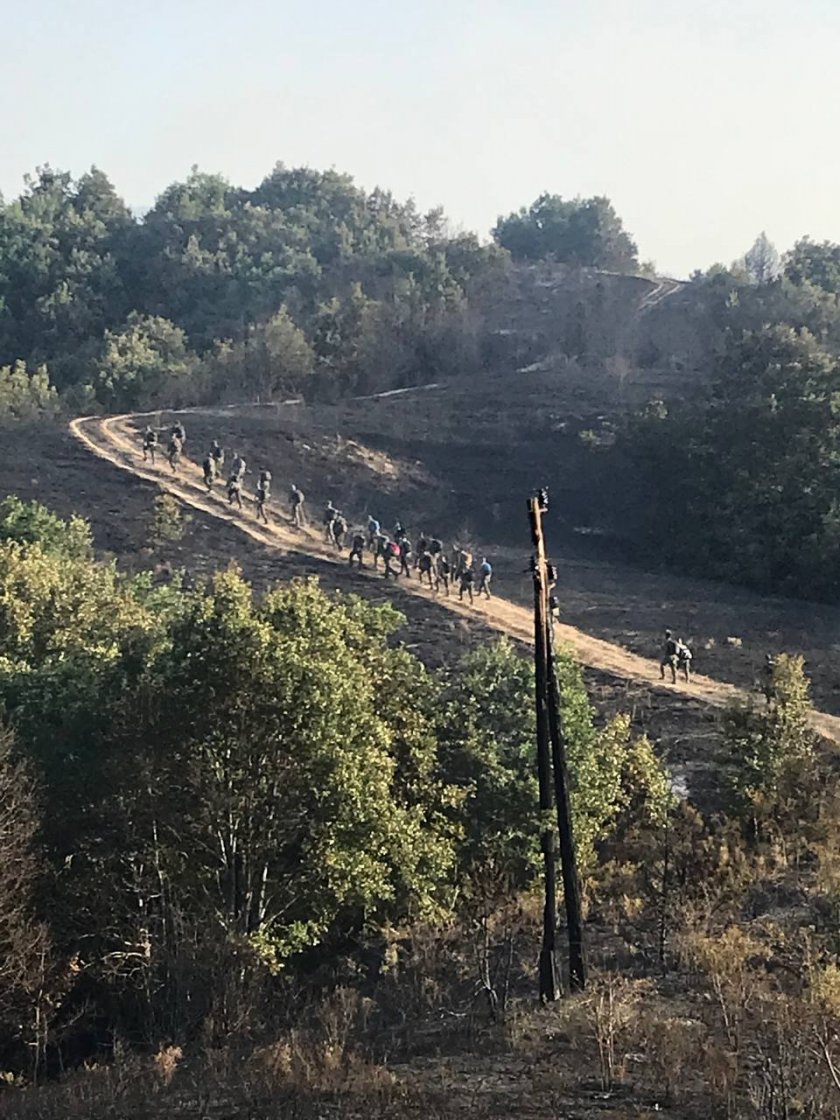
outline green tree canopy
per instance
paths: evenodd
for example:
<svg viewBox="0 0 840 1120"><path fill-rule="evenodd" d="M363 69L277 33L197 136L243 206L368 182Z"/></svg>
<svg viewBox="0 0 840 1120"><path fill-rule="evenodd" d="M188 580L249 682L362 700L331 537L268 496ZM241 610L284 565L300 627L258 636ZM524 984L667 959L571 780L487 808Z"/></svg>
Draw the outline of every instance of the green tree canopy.
<svg viewBox="0 0 840 1120"><path fill-rule="evenodd" d="M495 240L517 260L554 259L558 262L618 271L627 271L637 268L637 247L625 230L610 201L602 196L585 199L564 200L560 195L540 195L531 205L498 220L493 232Z"/></svg>

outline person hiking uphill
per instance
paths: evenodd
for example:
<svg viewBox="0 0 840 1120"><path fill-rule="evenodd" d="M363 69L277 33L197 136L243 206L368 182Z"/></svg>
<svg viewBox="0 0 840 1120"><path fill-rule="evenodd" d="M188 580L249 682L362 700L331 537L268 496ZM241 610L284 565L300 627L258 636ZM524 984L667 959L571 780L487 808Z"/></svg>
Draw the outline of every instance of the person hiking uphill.
<svg viewBox="0 0 840 1120"><path fill-rule="evenodd" d="M359 571L364 567L363 559L366 543L366 539L364 533L358 528L354 533L352 537L349 558L349 566L352 568L354 560L357 560Z"/></svg>
<svg viewBox="0 0 840 1120"><path fill-rule="evenodd" d="M488 601L491 597L489 590L493 569L486 557L483 557L479 570L479 580L478 591L479 597L483 592Z"/></svg>
<svg viewBox="0 0 840 1120"><path fill-rule="evenodd" d="M241 495L242 485L241 478L237 475L232 474L229 479L227 489L228 499L230 505L236 504L239 509L242 510L242 504Z"/></svg>
<svg viewBox="0 0 840 1120"><path fill-rule="evenodd" d="M434 581L433 577L434 561L432 554L425 548L417 557L416 565L418 572L419 583L422 585L425 576L430 589L434 589Z"/></svg>
<svg viewBox="0 0 840 1120"><path fill-rule="evenodd" d="M172 426L171 435L177 438L180 442L182 449L186 441L186 432L185 427L182 422L178 421Z"/></svg>
<svg viewBox="0 0 840 1120"><path fill-rule="evenodd" d="M326 543L335 545L333 526L335 520L338 515L338 511L330 499L325 508L322 521L324 529L324 538Z"/></svg>
<svg viewBox="0 0 840 1120"><path fill-rule="evenodd" d="M443 585L445 591L445 595L449 598L450 590L450 582L452 571L449 559L442 553L438 556L435 568L435 592L439 591L441 585Z"/></svg>
<svg viewBox="0 0 840 1120"><path fill-rule="evenodd" d="M208 494L212 491L217 474L216 464L212 454L208 454L202 464L203 478Z"/></svg>
<svg viewBox="0 0 840 1120"><path fill-rule="evenodd" d="M241 482L244 478L247 472L247 465L243 456L237 452L234 457L231 464L230 479L236 478Z"/></svg>
<svg viewBox="0 0 840 1120"><path fill-rule="evenodd" d="M268 522L265 507L270 495L271 473L264 469L260 474L256 490L256 508L257 518L262 520L266 525Z"/></svg>
<svg viewBox="0 0 840 1120"><path fill-rule="evenodd" d="M471 567L466 567L461 570L459 578L459 599L463 601L465 591L469 598L470 604L474 603L473 592L474 574Z"/></svg>
<svg viewBox="0 0 840 1120"><path fill-rule="evenodd" d="M410 558L412 551L411 543L405 535L402 535L398 541L400 552L399 558L400 564L399 574L411 578Z"/></svg>
<svg viewBox="0 0 840 1120"><path fill-rule="evenodd" d="M371 552L375 555L378 547L378 539L381 533L381 523L373 515L369 515L367 525L367 546Z"/></svg>
<svg viewBox="0 0 840 1120"><path fill-rule="evenodd" d="M151 426L147 426L143 435L143 440L142 445L144 462L151 458L151 462L154 466L158 440L157 432Z"/></svg>
<svg viewBox="0 0 840 1120"><path fill-rule="evenodd" d="M219 444L217 440L214 439L211 444L209 455L214 463L217 477L221 475L223 469L225 457L224 450Z"/></svg>
<svg viewBox="0 0 840 1120"><path fill-rule="evenodd" d="M394 569L393 565L399 562L401 555L401 549L400 544L396 541L388 541L386 537L383 547L384 565L383 577L387 580L389 576L393 577L396 582L399 576L399 572Z"/></svg>
<svg viewBox="0 0 840 1120"><path fill-rule="evenodd" d="M679 642L674 638L671 629L666 629L664 633L663 653L660 662L660 677L664 681L666 667L670 667L671 677L671 682L676 684L676 674L679 658Z"/></svg>
<svg viewBox="0 0 840 1120"><path fill-rule="evenodd" d="M290 489L290 498L291 516L292 524L298 528L303 528L305 524L304 504L305 500L303 492L293 483Z"/></svg>
<svg viewBox="0 0 840 1120"><path fill-rule="evenodd" d="M167 454L167 459L174 474L177 470L182 450L182 443L178 436L173 433L170 438Z"/></svg>
<svg viewBox="0 0 840 1120"><path fill-rule="evenodd" d="M692 659L693 655L688 645L678 638L677 643L677 665L682 673L686 683L690 683L690 679Z"/></svg>

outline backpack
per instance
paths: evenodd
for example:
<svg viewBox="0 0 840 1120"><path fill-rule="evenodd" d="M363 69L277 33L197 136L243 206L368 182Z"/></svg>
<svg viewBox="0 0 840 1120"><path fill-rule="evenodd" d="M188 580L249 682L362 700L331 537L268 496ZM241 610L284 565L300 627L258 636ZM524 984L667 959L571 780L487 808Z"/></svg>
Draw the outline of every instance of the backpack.
<svg viewBox="0 0 840 1120"><path fill-rule="evenodd" d="M400 545L392 541L388 546L388 550L392 556L397 557L400 555Z"/></svg>

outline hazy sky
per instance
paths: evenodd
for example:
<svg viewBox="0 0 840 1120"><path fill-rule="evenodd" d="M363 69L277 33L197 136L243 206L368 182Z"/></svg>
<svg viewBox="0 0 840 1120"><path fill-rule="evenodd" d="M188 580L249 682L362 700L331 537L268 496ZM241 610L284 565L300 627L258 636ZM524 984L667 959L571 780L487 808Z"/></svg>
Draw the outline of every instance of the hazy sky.
<svg viewBox="0 0 840 1120"><path fill-rule="evenodd" d="M611 197L644 256L675 276L741 255L762 228L782 250L803 234L840 241L840 0L423 0L410 4L397 0L150 0L129 4L115 0L7 0L2 4L3 90L0 106L0 189L7 198L20 192L23 174L44 162L78 173L97 163L132 206L143 208L194 163L250 187L278 161L348 171L367 189L380 184L426 208L441 203L454 223L487 234L498 214L517 208L545 190L568 196L602 193Z"/></svg>

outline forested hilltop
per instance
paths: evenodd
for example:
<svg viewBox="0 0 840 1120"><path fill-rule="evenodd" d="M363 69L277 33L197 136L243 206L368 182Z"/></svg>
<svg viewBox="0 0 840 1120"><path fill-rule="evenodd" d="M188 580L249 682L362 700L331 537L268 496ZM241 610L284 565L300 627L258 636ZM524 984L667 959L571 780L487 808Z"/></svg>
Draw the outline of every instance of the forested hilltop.
<svg viewBox="0 0 840 1120"><path fill-rule="evenodd" d="M71 408L119 409L217 400L268 399L287 393L328 396L402 386L417 380L477 369L483 361L484 335L473 297L505 269L510 256L548 255L585 265L635 265L635 250L606 199L566 201L546 196L530 209L499 223L498 242L485 245L472 233L452 233L440 208L422 215L411 200L401 203L385 190L363 191L346 175L278 165L255 190L239 189L220 177L193 171L185 181L168 186L143 218L134 217L102 171L94 169L78 178L42 167L18 199L0 207L0 354L7 413L51 408L57 391Z"/></svg>

